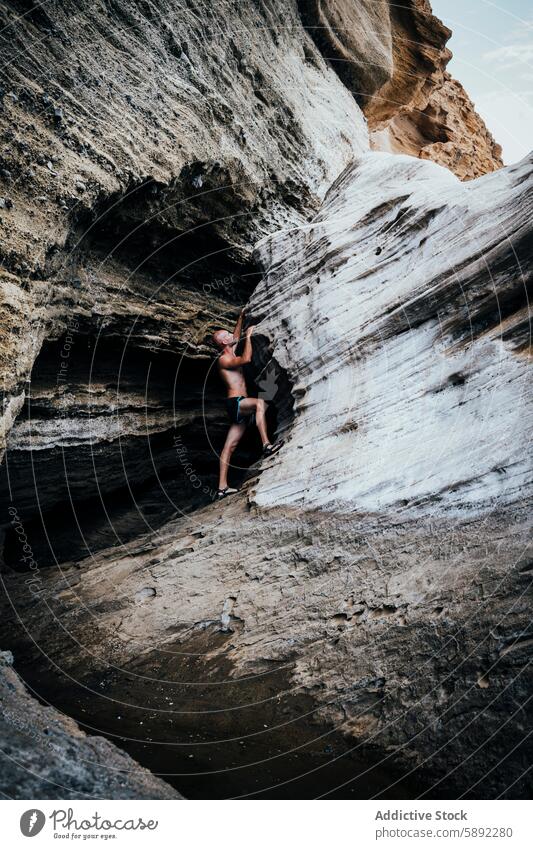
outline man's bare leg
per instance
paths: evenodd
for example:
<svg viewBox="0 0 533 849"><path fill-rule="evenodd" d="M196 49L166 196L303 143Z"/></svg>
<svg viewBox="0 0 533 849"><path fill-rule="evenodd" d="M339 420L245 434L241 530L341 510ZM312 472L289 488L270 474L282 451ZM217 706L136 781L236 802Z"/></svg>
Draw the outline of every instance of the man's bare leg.
<svg viewBox="0 0 533 849"><path fill-rule="evenodd" d="M246 429L246 424L232 424L229 428L225 443L220 456L219 473L219 490L225 490L228 486L228 470L230 463L231 457L234 451L242 437Z"/></svg>
<svg viewBox="0 0 533 849"><path fill-rule="evenodd" d="M254 413L255 415L256 423L261 439L263 447L270 444L267 431L266 422L266 404L263 399L253 398L245 398L240 403L239 409L242 414L247 414Z"/></svg>

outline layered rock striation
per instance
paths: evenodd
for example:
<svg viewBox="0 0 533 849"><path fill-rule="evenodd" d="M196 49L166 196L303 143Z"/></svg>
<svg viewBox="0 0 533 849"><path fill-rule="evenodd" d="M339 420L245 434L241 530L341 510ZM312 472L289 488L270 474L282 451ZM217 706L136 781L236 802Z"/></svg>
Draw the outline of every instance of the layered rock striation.
<svg viewBox="0 0 533 849"><path fill-rule="evenodd" d="M493 496L527 494L529 463L527 438L530 399L527 392L530 321L528 298L531 282L531 160L463 186L448 170L402 156L364 155L337 179L317 216L309 224L277 233L258 246L258 255L269 270L252 298L251 308L267 322L266 332L275 339L273 354L292 380L296 420L291 434L296 444L309 445L309 457L293 454L261 477L258 504L297 506L308 481L307 503L319 508L388 510L404 504L403 515L439 509L491 506ZM331 480L326 488L312 484L316 473Z"/></svg>
<svg viewBox="0 0 533 849"><path fill-rule="evenodd" d="M7 430L24 400L24 384L43 341L64 334L72 317L83 321L85 332L102 330L148 348L154 341L172 351L206 354L205 339L243 298L231 277L251 274L246 261L257 238L277 225L306 216L348 160L368 145L366 127L357 105L305 33L294 3L219 4L192 3L183 7L163 0L157 7L143 2L107 6L67 2L36 10L21 2L1 7L2 47L9 77L2 94L4 123L2 161L3 285L5 292L3 358Z"/></svg>
<svg viewBox="0 0 533 849"><path fill-rule="evenodd" d="M295 414L282 450L253 476L236 499L203 508L127 545L41 574L32 594L23 591L20 574L5 578L15 612L36 643L16 637L21 666L40 689L54 676L54 691L75 715L91 706L93 727L117 735L127 730L129 751L154 765L160 758L187 794L219 793L218 770L230 767L225 786L230 795L408 795L485 797L526 795L528 664L531 640L528 594L531 587L527 504L532 492L527 442L532 410L527 388L530 327L527 296L531 271L531 160L465 185L438 165L377 153L364 154L335 181L315 219L272 235L256 249L266 273L249 306L279 366L291 383ZM118 722L105 706L120 697L127 703ZM148 719L152 748L139 728Z"/></svg>
<svg viewBox="0 0 533 849"><path fill-rule="evenodd" d="M103 734L190 796L220 796L525 795L527 663L531 643L526 604L531 568L526 549L530 407L526 384L530 340L531 162L462 184L501 165L498 149L460 86L446 73L448 32L423 0L398 4L263 0L259 3L55 3L37 7L19 0L0 7L5 59L1 122L2 307L3 443L3 644L14 648L18 668L37 694L74 717L88 735ZM216 326L232 324L245 301L258 328L249 382L278 412L270 422L287 440L279 454L261 465L252 433L236 455L233 476L245 484L235 499L210 505L226 424L208 336ZM99 770L105 756L122 768L125 756L88 736L78 746L99 752L83 776L58 765L51 782L42 745L34 754L35 780L10 772L8 794L173 795L174 790L149 778L117 784ZM13 683L19 712L26 708L41 722L43 709ZM78 729L67 727L59 745L76 747Z"/></svg>
<svg viewBox="0 0 533 849"><path fill-rule="evenodd" d="M373 149L407 154L439 163L450 170L463 180L469 180L497 170L503 165L501 148L483 122L461 84L450 76L449 72L444 72L436 85L418 100L399 109L397 114L389 120L369 120L372 128L371 143Z"/></svg>
<svg viewBox="0 0 533 849"><path fill-rule="evenodd" d="M406 154L439 162L466 181L502 167L501 148L494 140L464 89L445 69L452 54L446 46L452 32L432 13L428 0L408 0L400 4L386 0L352 3L345 0L300 0L299 4L310 32L323 53L361 105L368 121L373 149Z"/></svg>

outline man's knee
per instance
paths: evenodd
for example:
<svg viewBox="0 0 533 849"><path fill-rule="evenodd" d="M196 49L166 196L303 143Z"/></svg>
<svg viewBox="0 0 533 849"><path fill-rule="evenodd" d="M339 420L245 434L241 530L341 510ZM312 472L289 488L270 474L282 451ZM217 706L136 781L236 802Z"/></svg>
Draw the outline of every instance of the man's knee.
<svg viewBox="0 0 533 849"><path fill-rule="evenodd" d="M232 438L227 440L224 446L224 452L231 454L236 448L239 443L240 439L238 438Z"/></svg>

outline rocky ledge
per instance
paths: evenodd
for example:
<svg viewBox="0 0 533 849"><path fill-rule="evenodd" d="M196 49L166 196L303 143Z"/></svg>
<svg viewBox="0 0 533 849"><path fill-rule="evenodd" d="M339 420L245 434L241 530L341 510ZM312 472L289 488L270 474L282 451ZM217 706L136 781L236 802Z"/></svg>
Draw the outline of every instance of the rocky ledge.
<svg viewBox="0 0 533 849"><path fill-rule="evenodd" d="M2 741L2 795L12 799L160 799L181 798L171 787L140 766L105 739L98 736L86 736L73 720L48 706L41 705L27 689L12 667L13 658L9 652L0 652L0 722Z"/></svg>

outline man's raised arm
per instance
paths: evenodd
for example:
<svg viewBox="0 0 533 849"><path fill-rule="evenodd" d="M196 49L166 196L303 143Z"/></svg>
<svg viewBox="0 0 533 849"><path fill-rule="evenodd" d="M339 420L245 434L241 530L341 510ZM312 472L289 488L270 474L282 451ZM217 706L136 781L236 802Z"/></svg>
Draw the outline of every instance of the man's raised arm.
<svg viewBox="0 0 533 849"><path fill-rule="evenodd" d="M242 325L244 317L245 310L242 308L234 330L233 335L236 340L239 340L241 335L242 329Z"/></svg>

